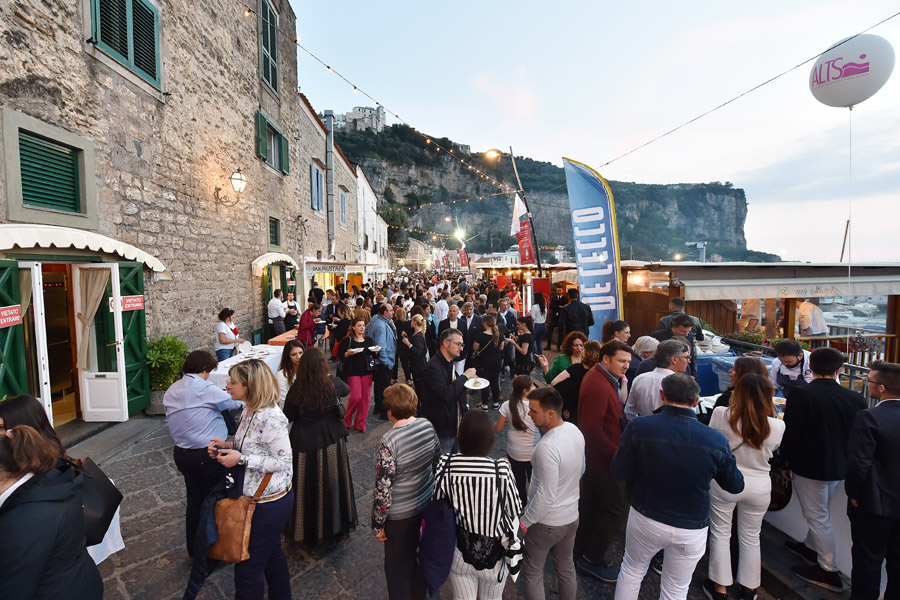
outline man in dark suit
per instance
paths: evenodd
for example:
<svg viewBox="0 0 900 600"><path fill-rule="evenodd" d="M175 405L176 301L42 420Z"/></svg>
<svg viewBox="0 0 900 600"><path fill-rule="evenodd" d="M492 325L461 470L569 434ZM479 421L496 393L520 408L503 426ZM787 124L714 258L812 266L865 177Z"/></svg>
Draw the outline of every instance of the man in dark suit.
<svg viewBox="0 0 900 600"><path fill-rule="evenodd" d="M502 321L505 326L507 332L512 332L513 336L517 330L517 324L518 314L515 309L511 307L509 298L505 297L501 297L499 301L498 324ZM504 360L505 366L509 366L511 375L514 371L514 349L509 343L504 350ZM505 340L505 334L501 329L501 335Z"/></svg>
<svg viewBox="0 0 900 600"><path fill-rule="evenodd" d="M422 416L428 419L434 427L441 445L442 452L451 452L456 442L457 428L462 415L468 410L465 383L467 379L476 377L475 368L468 369L459 377L452 364L460 354L464 345L462 335L459 330L451 328L444 330L439 338L439 349L426 365L422 381L424 392L420 398Z"/></svg>
<svg viewBox="0 0 900 600"><path fill-rule="evenodd" d="M580 331L589 337L589 328L594 325L594 320L592 311L588 305L580 301L577 288L568 289L569 302L560 310L559 325L564 330L566 335L574 331Z"/></svg>
<svg viewBox="0 0 900 600"><path fill-rule="evenodd" d="M884 598L900 598L900 459L900 364L879 361L872 364L867 383L869 395L879 403L873 408L858 412L851 429L848 447L848 461L845 487L849 501L848 510L851 526L852 548L852 598L877 600L880 593L882 564L887 556L887 586Z"/></svg>
<svg viewBox="0 0 900 600"><path fill-rule="evenodd" d="M565 329L559 324L560 310L568 303L568 299L563 293L563 286L558 284L555 288L555 292L554 296L550 298L547 331L547 343L546 350L552 349L554 331L558 328L557 348L561 349L562 343L565 336Z"/></svg>
<svg viewBox="0 0 900 600"><path fill-rule="evenodd" d="M696 348L692 331L694 323L691 317L683 313L673 316L669 323L669 328L654 331L651 336L661 342L679 336L686 338L691 349L690 375L696 379L697 375L696 360Z"/></svg>
<svg viewBox="0 0 900 600"><path fill-rule="evenodd" d="M483 330L482 317L476 314L473 302L466 302L463 306L463 313L459 320L461 320L460 329L463 334L465 345L464 352L467 363L470 368L475 364L468 364L470 358L472 353L472 343L477 335Z"/></svg>
<svg viewBox="0 0 900 600"><path fill-rule="evenodd" d="M814 350L810 356L810 367L813 373L813 380L805 386L788 389L784 416L785 430L780 452L792 474L793 489L809 527L805 542L786 542L787 549L806 561L807 565L794 566L792 570L795 575L813 584L839 593L843 588L836 563L836 541L830 522L829 503L837 486L847 475L848 457L847 445L853 420L859 411L866 408L866 402L862 395L841 386L837 380L844 361L843 354L834 348L826 347Z"/></svg>

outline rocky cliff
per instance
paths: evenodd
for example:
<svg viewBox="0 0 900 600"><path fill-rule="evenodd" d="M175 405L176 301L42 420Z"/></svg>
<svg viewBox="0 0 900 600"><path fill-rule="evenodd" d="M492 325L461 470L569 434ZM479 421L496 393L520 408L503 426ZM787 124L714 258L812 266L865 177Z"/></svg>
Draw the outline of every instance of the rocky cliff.
<svg viewBox="0 0 900 600"><path fill-rule="evenodd" d="M459 225L470 237L478 235L467 244L472 252L504 249L515 240L509 237L512 203L510 195L495 195L499 190L451 157L433 150L411 129L394 126L379 134L368 132L340 133L336 140L348 157L363 165L379 197L385 204L382 214L398 227L393 239L402 238L403 230L422 237L427 232L453 233ZM708 241L708 255L719 253L727 260L771 260L777 257L747 250L744 233L747 205L744 191L727 183L709 183L654 185L609 181L615 200L620 247L623 259L670 259L676 252L690 257L693 250L683 244L689 241ZM563 168L517 155L516 162L534 218L539 244L572 247L572 231ZM514 183L510 159L504 156L492 163L479 154L459 154L460 147L443 138L437 142L502 181Z"/></svg>

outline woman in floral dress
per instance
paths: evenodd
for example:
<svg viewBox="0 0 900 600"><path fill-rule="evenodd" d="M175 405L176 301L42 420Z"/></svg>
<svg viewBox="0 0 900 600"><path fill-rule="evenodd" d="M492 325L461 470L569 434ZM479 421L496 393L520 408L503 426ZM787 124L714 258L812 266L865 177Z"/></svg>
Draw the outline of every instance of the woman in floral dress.
<svg viewBox="0 0 900 600"><path fill-rule="evenodd" d="M338 399L349 394L349 387L341 380L330 376L325 355L316 348L308 348L302 356L298 374L286 397L284 413L293 424L290 432L295 478L296 504L290 528L294 541L309 546L332 543L346 537L357 525L358 521L346 443L347 429L343 422L344 410Z"/></svg>

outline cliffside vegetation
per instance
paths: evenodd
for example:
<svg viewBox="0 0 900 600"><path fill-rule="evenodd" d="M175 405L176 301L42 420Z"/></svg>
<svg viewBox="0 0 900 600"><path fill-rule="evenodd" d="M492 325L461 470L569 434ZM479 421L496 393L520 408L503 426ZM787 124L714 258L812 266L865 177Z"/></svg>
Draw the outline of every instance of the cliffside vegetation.
<svg viewBox="0 0 900 600"><path fill-rule="evenodd" d="M423 237L425 231L452 232L458 221L473 236L466 245L472 253L506 250L516 239L508 235L512 200L504 195L494 196L498 189L488 184L444 152L438 152L418 133L405 125L393 125L378 133L371 131L337 131L336 140L348 158L364 165L381 200L379 212L389 224L389 241L395 249L402 250L408 235ZM747 207L744 191L727 182L658 185L608 181L615 200L620 249L623 259L666 260L679 253L686 259L698 259L698 250L685 246L685 242L708 241L707 257L718 254L725 260L779 261L776 255L747 249L743 230ZM562 245L572 250L572 237L564 170L550 163L517 156L516 165L534 215L539 245ZM439 145L480 168L498 180L516 186L510 159L506 156L490 159L446 138L431 138ZM469 202L448 202L469 197Z"/></svg>

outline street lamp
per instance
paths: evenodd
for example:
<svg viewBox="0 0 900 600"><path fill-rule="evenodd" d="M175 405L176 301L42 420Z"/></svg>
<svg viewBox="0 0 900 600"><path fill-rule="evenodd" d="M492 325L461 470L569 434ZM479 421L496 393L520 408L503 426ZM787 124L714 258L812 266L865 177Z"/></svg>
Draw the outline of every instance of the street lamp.
<svg viewBox="0 0 900 600"><path fill-rule="evenodd" d="M505 155L510 157L518 188L519 193L525 206L526 212L530 226L531 237L534 250L537 269L539 277L543 277L539 246L538 246L533 218L517 169L514 154L511 146L508 154L496 149L489 149L484 154L485 157L491 159L498 159Z"/></svg>

